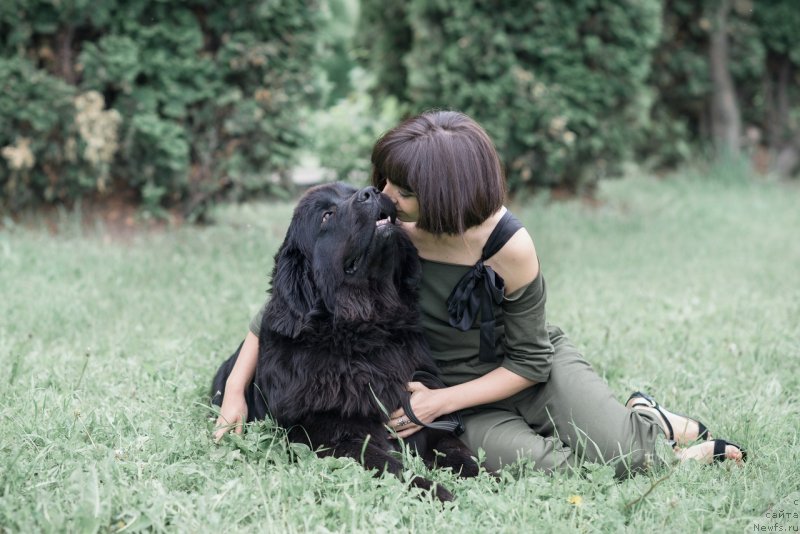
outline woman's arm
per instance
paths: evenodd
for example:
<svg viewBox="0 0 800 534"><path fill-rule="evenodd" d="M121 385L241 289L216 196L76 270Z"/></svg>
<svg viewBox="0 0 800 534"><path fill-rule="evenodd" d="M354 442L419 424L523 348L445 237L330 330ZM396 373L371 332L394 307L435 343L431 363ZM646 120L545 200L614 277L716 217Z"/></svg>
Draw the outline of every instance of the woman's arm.
<svg viewBox="0 0 800 534"><path fill-rule="evenodd" d="M505 368L500 367L482 376L458 385L440 389L430 389L418 382L411 382L408 389L411 393L411 404L413 411L417 418L427 424L442 416L459 410L493 402L507 398L527 388L532 386L536 383ZM402 438L408 437L422 428L414 424L397 427L398 420L406 414L400 409L391 414L390 425L397 430L397 435Z"/></svg>
<svg viewBox="0 0 800 534"><path fill-rule="evenodd" d="M220 414L216 422L216 429L214 433L214 439L217 443L227 431L234 429L234 433L241 434L243 429L243 423L247 421L248 410L245 398L245 389L253 379L257 361L259 340L256 335L249 331L242 346L235 364L226 382Z"/></svg>
<svg viewBox="0 0 800 534"><path fill-rule="evenodd" d="M463 409L494 402L508 398L519 392L532 386L536 383L505 368L500 367L482 376L469 382L442 389L440 394L442 398L442 412L439 416Z"/></svg>

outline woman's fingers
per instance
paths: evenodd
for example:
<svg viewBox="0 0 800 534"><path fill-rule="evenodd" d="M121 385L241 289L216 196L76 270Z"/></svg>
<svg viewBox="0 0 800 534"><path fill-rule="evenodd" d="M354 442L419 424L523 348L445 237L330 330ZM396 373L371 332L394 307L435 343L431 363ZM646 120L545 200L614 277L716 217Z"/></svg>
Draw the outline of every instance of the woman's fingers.
<svg viewBox="0 0 800 534"><path fill-rule="evenodd" d="M394 428L395 432L390 434L389 438L393 439L397 438L404 439L414 434L423 428L412 423L411 425L408 425L401 428Z"/></svg>
<svg viewBox="0 0 800 534"><path fill-rule="evenodd" d="M390 416L389 425L392 429L397 437L404 438L414 434L419 431L422 427L412 422L402 408L392 412ZM412 394L411 400L412 404L415 398L414 394L420 392L428 391L430 389L420 382L413 381L408 383L406 388L408 392Z"/></svg>
<svg viewBox="0 0 800 534"><path fill-rule="evenodd" d="M391 427L397 431L399 431L413 424L409 417L401 412L400 416L396 418L390 419L389 424Z"/></svg>
<svg viewBox="0 0 800 534"><path fill-rule="evenodd" d="M215 427L213 434L213 438L216 444L220 441L225 432L225 423L221 421L221 417L216 420Z"/></svg>
<svg viewBox="0 0 800 534"><path fill-rule="evenodd" d="M224 417L220 416L217 420L215 430L213 436L215 442L218 443L227 432L233 429L236 434L242 434L243 428L241 416L235 418L232 423L228 422Z"/></svg>
<svg viewBox="0 0 800 534"><path fill-rule="evenodd" d="M398 438L401 439L405 439L409 437L417 432L422 428L420 427L416 426L410 429L409 429L397 434Z"/></svg>
<svg viewBox="0 0 800 534"><path fill-rule="evenodd" d="M402 410L399 410L391 415L401 414L399 416L390 418L388 425L391 429L389 439L400 438L405 438L412 435L421 429L421 427L415 424L406 416Z"/></svg>

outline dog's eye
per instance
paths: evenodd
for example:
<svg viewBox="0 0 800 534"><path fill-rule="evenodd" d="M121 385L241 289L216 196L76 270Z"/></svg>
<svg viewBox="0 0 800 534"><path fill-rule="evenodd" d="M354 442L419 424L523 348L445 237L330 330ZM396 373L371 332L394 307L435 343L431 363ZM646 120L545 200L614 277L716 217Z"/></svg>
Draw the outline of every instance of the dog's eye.
<svg viewBox="0 0 800 534"><path fill-rule="evenodd" d="M322 224L325 224L330 218L330 217L334 215L334 212L332 211L327 211L323 213L322 220Z"/></svg>

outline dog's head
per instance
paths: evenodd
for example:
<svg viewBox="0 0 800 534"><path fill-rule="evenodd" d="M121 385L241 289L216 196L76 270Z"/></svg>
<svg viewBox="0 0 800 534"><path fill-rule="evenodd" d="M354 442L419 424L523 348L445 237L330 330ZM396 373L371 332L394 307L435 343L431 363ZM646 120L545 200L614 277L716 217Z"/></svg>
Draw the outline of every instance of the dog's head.
<svg viewBox="0 0 800 534"><path fill-rule="evenodd" d="M270 329L287 337L297 337L310 318L328 314L334 321L354 322L371 321L378 315L383 317L414 305L420 272L416 250L402 229L395 224L396 211L392 202L376 188L368 187L360 190L344 184L337 183L318 186L309 190L298 203L284 241L276 256L272 279L272 297L264 319Z"/></svg>

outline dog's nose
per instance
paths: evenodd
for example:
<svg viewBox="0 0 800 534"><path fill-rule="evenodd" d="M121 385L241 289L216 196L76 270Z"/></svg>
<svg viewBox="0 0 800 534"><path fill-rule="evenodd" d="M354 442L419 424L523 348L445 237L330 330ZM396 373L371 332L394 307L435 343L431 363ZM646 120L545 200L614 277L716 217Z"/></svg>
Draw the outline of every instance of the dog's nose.
<svg viewBox="0 0 800 534"><path fill-rule="evenodd" d="M360 202L364 202L376 198L380 195L380 190L372 186L367 187L357 192L357 200Z"/></svg>

